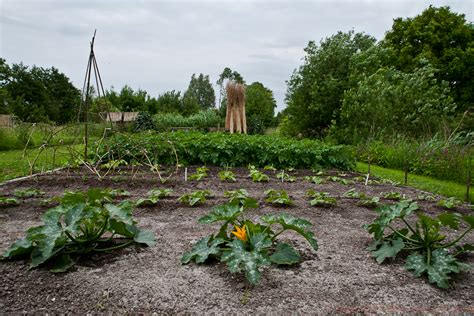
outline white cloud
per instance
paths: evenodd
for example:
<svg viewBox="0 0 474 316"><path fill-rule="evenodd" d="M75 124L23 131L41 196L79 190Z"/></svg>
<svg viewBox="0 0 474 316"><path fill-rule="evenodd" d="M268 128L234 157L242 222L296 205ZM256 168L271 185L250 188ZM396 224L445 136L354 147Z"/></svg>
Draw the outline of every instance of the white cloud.
<svg viewBox="0 0 474 316"><path fill-rule="evenodd" d="M125 84L146 90L154 96L167 90L185 90L193 73L209 74L214 83L225 66L240 72L248 83L260 81L274 92L280 110L284 107L285 81L289 79L294 68L298 67L304 54L303 49L310 40L318 41L339 31L363 31L380 39L390 27L394 18L417 15L432 2L435 6L450 5L454 11L465 14L468 20L473 21L473 5L471 1L347 1L303 1L295 0L263 1L205 0L169 1L81 0L0 0L0 54L9 63L23 62L27 65L54 66L71 78L79 88L82 84L89 48L89 41L96 27L98 31L96 41L96 53L105 86L119 88Z"/></svg>

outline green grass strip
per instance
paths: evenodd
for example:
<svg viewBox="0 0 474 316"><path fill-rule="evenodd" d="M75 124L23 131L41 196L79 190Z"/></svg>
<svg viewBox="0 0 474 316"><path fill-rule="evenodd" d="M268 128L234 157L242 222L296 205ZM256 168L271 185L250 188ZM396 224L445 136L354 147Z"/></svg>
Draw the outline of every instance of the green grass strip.
<svg viewBox="0 0 474 316"><path fill-rule="evenodd" d="M0 151L0 182L15 178L29 175L30 173L29 160L31 163L39 152L39 149L27 149L27 156L23 156L23 150L18 150ZM34 173L42 172L67 165L71 159L67 146L57 147L56 154L53 162L54 149L50 148L46 148L39 156L35 164ZM72 145L77 151L81 151L83 147L82 143L81 145Z"/></svg>
<svg viewBox="0 0 474 316"><path fill-rule="evenodd" d="M408 174L408 178L407 185L426 191L448 197L454 197L464 202L466 193L466 186L458 183L435 179L430 177L412 174ZM404 171L385 168L374 165L371 165L371 174L377 177L383 178L398 182L402 184L404 183ZM360 162L357 162L356 169L358 172L367 173L368 168L368 164ZM474 194L473 189L471 186L470 195L470 201L474 201Z"/></svg>

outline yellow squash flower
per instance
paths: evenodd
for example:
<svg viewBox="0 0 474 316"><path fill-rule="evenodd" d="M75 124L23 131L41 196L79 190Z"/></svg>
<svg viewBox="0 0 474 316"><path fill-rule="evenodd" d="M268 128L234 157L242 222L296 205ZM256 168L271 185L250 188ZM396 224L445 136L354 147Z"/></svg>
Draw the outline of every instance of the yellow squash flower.
<svg viewBox="0 0 474 316"><path fill-rule="evenodd" d="M237 231L232 231L232 235L233 233L236 237L244 242L247 240L246 231L246 230L245 226L240 227L236 226L234 226L236 230Z"/></svg>

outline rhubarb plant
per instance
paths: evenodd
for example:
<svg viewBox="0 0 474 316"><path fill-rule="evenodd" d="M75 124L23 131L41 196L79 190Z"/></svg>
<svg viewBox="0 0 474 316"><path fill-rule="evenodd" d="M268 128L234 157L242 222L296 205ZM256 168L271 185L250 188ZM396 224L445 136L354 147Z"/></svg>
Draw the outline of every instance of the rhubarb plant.
<svg viewBox="0 0 474 316"><path fill-rule="evenodd" d="M134 203L126 201L116 204L110 203L111 195L107 190L97 189L90 189L85 192L66 192L59 200L59 205L48 210L42 217L43 225L29 228L26 233L26 237L12 244L3 255L4 260L24 256L29 256L31 260L30 268L35 268L51 262L51 272L65 272L73 267L80 258L89 254L107 252L128 246L134 243L150 246L155 245L155 238L152 232L140 229L136 226L137 222L133 219L132 214Z"/></svg>
<svg viewBox="0 0 474 316"><path fill-rule="evenodd" d="M243 272L250 284L256 284L260 280L262 267L272 264L281 265L292 265L300 262L301 257L298 251L290 244L278 241L277 237L287 231L294 231L306 239L314 250L318 250L318 245L313 233L310 229L312 225L308 221L294 217L286 213L266 215L259 218L262 223L255 222L245 217L246 206L235 203L229 203L212 208L212 211L198 220L202 224L212 224L218 222L222 223L218 231L214 234L203 237L187 252L183 254L181 261L185 265L192 261L199 263L204 263L214 259L226 263L231 273Z"/></svg>
<svg viewBox="0 0 474 316"><path fill-rule="evenodd" d="M408 201L402 201L392 205L384 205L376 209L378 216L371 224L365 226L368 232L373 236L374 240L368 248L379 264L383 263L388 258L395 258L398 254L406 253L405 266L408 270L412 271L416 277L427 275L430 283L434 283L440 288L449 288L451 275L470 269L469 265L459 261L459 254L474 250L473 246L469 244L460 245L462 240L474 229L474 216L448 212L443 213L435 217L431 217L420 210L416 202ZM459 232L457 236L448 240L447 236L443 231L449 228ZM414 221L408 218L414 216Z"/></svg>

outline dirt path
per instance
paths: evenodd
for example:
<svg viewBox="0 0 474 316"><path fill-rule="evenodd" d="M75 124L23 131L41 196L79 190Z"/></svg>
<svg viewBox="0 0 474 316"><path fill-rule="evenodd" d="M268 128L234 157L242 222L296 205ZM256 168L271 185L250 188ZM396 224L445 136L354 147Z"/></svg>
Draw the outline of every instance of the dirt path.
<svg viewBox="0 0 474 316"><path fill-rule="evenodd" d="M413 312L448 313L474 313L474 271L463 273L449 291L436 289L424 279L416 278L404 269L402 260L379 266L365 249L371 237L360 227L376 217L372 210L356 206L356 201L349 199L339 199L336 207L325 209L310 206L304 192L310 187L339 196L351 188L373 195L389 191L398 191L414 199L420 192L411 188L376 185L367 187L362 184L346 185L331 182L317 186L301 179L311 171L297 170L298 181L294 183L280 183L272 172L267 172L273 179L268 183L254 183L248 180L246 169L235 169L239 180L235 183L223 183L219 181L216 168L211 168L210 178L200 182L184 182L181 174L162 186L155 177L144 175L133 181L125 172L99 183L92 175L64 172L53 174L0 187L0 194L11 194L15 188L36 187L47 192L48 196L61 194L66 189L84 189L97 186L128 189L134 198L144 196L150 188L167 187L174 189L173 196L160 202L154 207L136 209L135 214L140 226L154 231L158 242L153 248L132 247L113 253L97 256L81 261L76 270L65 274L54 275L45 268L29 270L25 261L0 262L0 309L3 313L40 312L60 312L169 313L187 312L244 313L374 313L378 312L397 313ZM248 211L249 216L284 211L314 223L314 231L320 247L317 252L312 251L303 239L290 233L282 237L299 248L303 258L302 264L289 268L268 267L264 269L262 280L257 286L247 289L243 275L229 273L224 264L194 265L180 265L181 254L201 237L214 231L215 227L197 224L197 220L213 206L224 202L223 191L244 187L262 203L260 209ZM29 198L17 207L0 209L0 251L4 251L15 240L22 237L26 228L38 224L45 208L38 205L41 199ZM197 208L186 207L175 201L179 195L198 188L212 190L216 196ZM288 208L276 208L263 202L265 189L287 189L296 204ZM419 203L432 214L442 212L430 202ZM474 257L471 253L465 260L473 265ZM468 241L474 242L472 233Z"/></svg>

